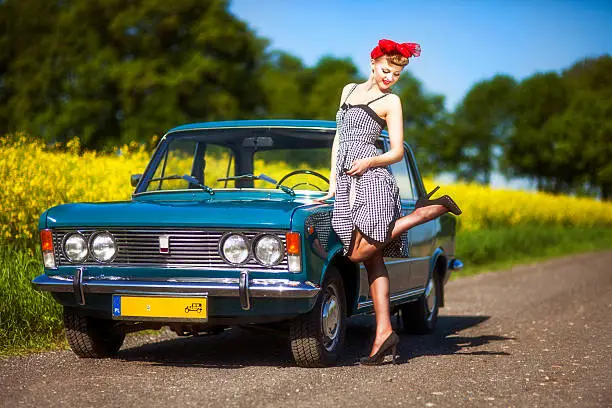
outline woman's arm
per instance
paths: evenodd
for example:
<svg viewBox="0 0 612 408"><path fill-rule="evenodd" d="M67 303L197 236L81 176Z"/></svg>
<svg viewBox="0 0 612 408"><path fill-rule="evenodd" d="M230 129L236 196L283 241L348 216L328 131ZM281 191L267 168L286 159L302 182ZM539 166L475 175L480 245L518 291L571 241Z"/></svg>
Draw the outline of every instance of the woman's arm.
<svg viewBox="0 0 612 408"><path fill-rule="evenodd" d="M336 163L336 159L339 141L338 143L338 132L336 131L333 142L332 146L331 161L331 165L329 181L329 188L328 193L324 196L319 198L315 198L314 201L319 202L323 202L335 196L336 190L336 168L335 170Z"/></svg>
<svg viewBox="0 0 612 408"><path fill-rule="evenodd" d="M346 173L349 175L362 175L368 168L375 167L383 167L400 161L404 156L403 133L403 116L401 102L397 95L393 94L387 97L388 109L385 119L386 119L390 142L391 149L382 155L357 160L353 162L351 169Z"/></svg>
<svg viewBox="0 0 612 408"><path fill-rule="evenodd" d="M338 131L336 130L332 146L331 160L330 179L330 191L332 186L334 187L334 191L335 191L336 179L336 165L338 148L339 144L339 140Z"/></svg>

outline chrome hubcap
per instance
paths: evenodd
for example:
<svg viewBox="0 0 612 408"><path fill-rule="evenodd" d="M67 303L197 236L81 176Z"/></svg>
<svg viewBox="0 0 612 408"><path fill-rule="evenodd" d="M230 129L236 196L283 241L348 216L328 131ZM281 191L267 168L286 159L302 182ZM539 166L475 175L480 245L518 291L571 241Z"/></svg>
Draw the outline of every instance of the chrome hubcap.
<svg viewBox="0 0 612 408"><path fill-rule="evenodd" d="M425 293L426 302L428 313L427 319L428 321L432 319L434 315L437 300L436 297L435 278L432 276L429 281L426 288Z"/></svg>
<svg viewBox="0 0 612 408"><path fill-rule="evenodd" d="M330 285L327 290L325 298L322 307L322 315L321 321L324 340L324 347L329 351L333 350L337 342L340 322L340 308L338 304L338 298L335 287Z"/></svg>

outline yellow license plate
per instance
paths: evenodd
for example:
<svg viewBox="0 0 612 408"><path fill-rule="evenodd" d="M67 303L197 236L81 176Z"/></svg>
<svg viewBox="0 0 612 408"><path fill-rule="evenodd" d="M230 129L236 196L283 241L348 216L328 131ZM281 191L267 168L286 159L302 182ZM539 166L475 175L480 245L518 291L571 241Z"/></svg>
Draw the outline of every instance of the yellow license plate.
<svg viewBox="0 0 612 408"><path fill-rule="evenodd" d="M171 318L184 320L185 319L207 319L207 297L175 297L145 296L113 295L113 317L120 319L123 318L145 318L158 319Z"/></svg>

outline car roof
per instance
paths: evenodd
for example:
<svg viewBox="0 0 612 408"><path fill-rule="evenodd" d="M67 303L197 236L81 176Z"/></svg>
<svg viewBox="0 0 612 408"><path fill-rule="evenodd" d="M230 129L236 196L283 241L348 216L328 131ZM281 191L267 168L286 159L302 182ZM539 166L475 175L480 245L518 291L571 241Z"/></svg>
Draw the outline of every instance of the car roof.
<svg viewBox="0 0 612 408"><path fill-rule="evenodd" d="M186 124L178 126L169 130L167 134L184 131L201 130L211 129L234 128L268 128L272 127L279 128L304 128L323 129L336 130L336 121L311 120L277 119L265 119L263 120L245 120L223 121L201 122ZM386 136L387 132L383 130L383 134Z"/></svg>

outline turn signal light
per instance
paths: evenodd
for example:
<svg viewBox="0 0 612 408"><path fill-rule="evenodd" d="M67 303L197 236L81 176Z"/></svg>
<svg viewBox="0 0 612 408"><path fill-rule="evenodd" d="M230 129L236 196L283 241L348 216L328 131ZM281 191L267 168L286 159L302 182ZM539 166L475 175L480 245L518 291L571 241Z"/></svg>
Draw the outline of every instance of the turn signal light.
<svg viewBox="0 0 612 408"><path fill-rule="evenodd" d="M286 244L288 259L288 266L290 272L301 272L301 260L300 249L301 245L300 238L300 234L296 232L287 232L286 235Z"/></svg>
<svg viewBox="0 0 612 408"><path fill-rule="evenodd" d="M289 232L287 233L286 234L286 239L287 253L293 255L299 255L300 253L300 234L296 232Z"/></svg>
<svg viewBox="0 0 612 408"><path fill-rule="evenodd" d="M47 229L45 229L40 231L40 232L42 251L53 251L53 245L52 234L51 230Z"/></svg>
<svg viewBox="0 0 612 408"><path fill-rule="evenodd" d="M43 258L43 263L46 268L56 268L55 257L54 252L52 232L50 229L44 229L40 231L41 246Z"/></svg>

